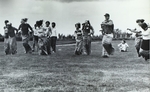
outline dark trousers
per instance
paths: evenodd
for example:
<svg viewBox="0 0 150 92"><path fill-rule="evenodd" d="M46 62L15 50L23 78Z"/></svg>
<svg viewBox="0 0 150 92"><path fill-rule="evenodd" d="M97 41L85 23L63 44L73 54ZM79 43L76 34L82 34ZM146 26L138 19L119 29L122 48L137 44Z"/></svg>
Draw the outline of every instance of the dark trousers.
<svg viewBox="0 0 150 92"><path fill-rule="evenodd" d="M52 51L56 52L56 43L57 37L51 37L51 43Z"/></svg>

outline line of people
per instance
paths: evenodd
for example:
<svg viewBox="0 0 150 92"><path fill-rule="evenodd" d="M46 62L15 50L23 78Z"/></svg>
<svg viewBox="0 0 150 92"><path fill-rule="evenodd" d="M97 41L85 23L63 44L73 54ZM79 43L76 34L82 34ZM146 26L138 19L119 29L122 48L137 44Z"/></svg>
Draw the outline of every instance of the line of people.
<svg viewBox="0 0 150 92"><path fill-rule="evenodd" d="M27 23L28 18L25 18L21 20L21 24L20 24L18 29L12 26L12 22L11 24L8 20L5 20L4 33L5 33L4 40L4 48L6 55L11 54L15 54L17 53L17 49L16 34L18 34L19 30L21 33L23 46L25 50L25 53L28 54L28 53L31 54L34 50L35 52L35 47L37 48L36 50L38 51L39 55L50 55L51 53L51 52L55 53L56 51L56 42L57 38L56 27L56 23L54 22L51 23L53 25L51 26L50 27L50 23L49 21L46 21L44 27L43 24L43 20L36 21L36 22L33 28ZM32 48L29 44L29 41L32 34L33 38L33 46ZM52 51L51 50L52 47Z"/></svg>
<svg viewBox="0 0 150 92"><path fill-rule="evenodd" d="M81 24L80 23L76 23L75 26L76 29L74 33L75 35L76 41L75 54L78 55L83 54L81 53L85 54L90 55L91 51L91 43L92 37L90 37L94 34L94 30L92 26L91 25L89 20L86 20L85 23L82 24L82 30L79 28L81 28ZM113 38L114 26L113 22L114 21L110 20L110 16L107 12L104 16L105 16L105 20L102 22L101 26L102 30L99 30L102 32L103 36L102 42L103 48L102 53L102 57L106 58L110 56L108 55L113 55L114 51L114 49L111 43Z"/></svg>
<svg viewBox="0 0 150 92"><path fill-rule="evenodd" d="M25 49L25 53L33 53L31 52L35 51L35 47L37 47L37 51L39 52L39 55L47 55L51 54L51 48L52 46L52 50L55 54L56 50L56 42L57 38L56 27L56 23L54 22L52 22L52 26L50 26L50 22L48 21L46 21L44 27L43 24L43 20L36 21L36 23L33 29L27 22L27 18L21 20L21 23L18 29L17 29L14 27L12 25L7 19L5 22L5 28L4 26L5 34L5 39L4 43L5 47L5 53L8 54L16 54L17 52L17 45L15 37L15 30L17 34L19 30L21 30L23 45ZM85 23L82 24L82 29L80 23L76 23L75 26L76 29L74 33L76 41L75 54L78 55L84 54L89 55L91 54L91 45L92 35L94 35L94 30L89 20L86 20ZM129 30L132 32L136 33L136 38L135 40L136 44L135 46L139 57L142 56L146 60L150 59L150 31L149 27L144 21L144 19L139 19L135 22L139 25L138 26L135 30L134 28L133 30L128 28L127 30ZM113 55L115 50L112 45L112 41L114 32L114 24L112 20L110 20L110 15L107 13L104 15L105 19L100 25L102 30L99 31L103 34L102 45L102 57L106 58L110 56L108 55ZM30 34L33 34L33 46L31 49L31 46L29 44ZM126 47L128 47L124 40L119 46L123 45ZM126 51L126 49L123 50Z"/></svg>
<svg viewBox="0 0 150 92"><path fill-rule="evenodd" d="M129 31L136 33L136 36L135 41L136 45L135 46L139 57L141 56L147 61L149 59L150 59L150 28L144 21L144 19L139 19L135 22L138 24L138 28L132 30L128 28L127 30L131 30ZM76 55L85 54L89 55L91 52L91 35L95 34L94 33L94 30L89 21L88 19L86 22L82 24L82 30L80 30L81 26L81 24L80 23L76 23L75 26L76 29L74 33L75 33L76 41L75 53ZM101 23L101 28L100 33L101 31L103 36L102 43L102 57L107 58L110 56L108 55L113 55L115 50L112 45L112 41L114 32L114 25L112 20L110 20L110 16L107 12L104 16L105 16L105 20ZM118 46L121 52L126 52L128 47L129 47L125 40L123 40Z"/></svg>

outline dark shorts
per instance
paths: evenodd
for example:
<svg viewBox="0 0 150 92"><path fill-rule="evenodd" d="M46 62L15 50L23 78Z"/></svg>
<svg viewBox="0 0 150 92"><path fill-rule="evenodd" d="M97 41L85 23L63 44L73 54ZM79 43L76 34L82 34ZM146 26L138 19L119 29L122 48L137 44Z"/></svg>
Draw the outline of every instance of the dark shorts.
<svg viewBox="0 0 150 92"><path fill-rule="evenodd" d="M150 50L150 40L143 40L142 43L141 48L144 50Z"/></svg>

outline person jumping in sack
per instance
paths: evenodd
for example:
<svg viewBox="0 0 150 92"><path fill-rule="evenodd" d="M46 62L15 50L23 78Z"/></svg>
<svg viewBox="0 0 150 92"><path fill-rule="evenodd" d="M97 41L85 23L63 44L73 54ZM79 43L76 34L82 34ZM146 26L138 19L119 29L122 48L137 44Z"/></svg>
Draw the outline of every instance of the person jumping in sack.
<svg viewBox="0 0 150 92"><path fill-rule="evenodd" d="M112 20L110 20L110 16L107 12L104 16L105 16L105 20L103 21L101 25L102 31L101 31L103 35L102 43L103 47L102 53L102 57L106 58L110 56L108 55L112 55L114 52L114 48L113 48L111 43L112 43L114 29L114 25Z"/></svg>
<svg viewBox="0 0 150 92"><path fill-rule="evenodd" d="M83 51L84 49L83 54L90 55L91 53L91 43L92 37L90 36L94 34L94 30L92 26L91 25L89 20L86 20L85 23L81 24L84 26L82 26L83 38L83 43L84 47Z"/></svg>

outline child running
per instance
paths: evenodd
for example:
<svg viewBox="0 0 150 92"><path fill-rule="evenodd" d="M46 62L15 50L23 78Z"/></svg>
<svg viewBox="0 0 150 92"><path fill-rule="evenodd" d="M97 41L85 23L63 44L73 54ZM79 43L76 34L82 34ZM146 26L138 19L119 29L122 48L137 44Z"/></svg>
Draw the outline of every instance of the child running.
<svg viewBox="0 0 150 92"><path fill-rule="evenodd" d="M22 41L23 41L23 46L25 50L25 52L27 55L28 53L31 54L32 53L32 49L31 46L29 45L29 40L30 40L30 31L33 33L32 27L27 23L27 20L29 19L25 18L21 20L21 23L19 27L18 30L21 30L21 34L22 34ZM30 30L30 31L29 31Z"/></svg>
<svg viewBox="0 0 150 92"><path fill-rule="evenodd" d="M77 23L75 24L76 30L74 33L76 41L75 54L77 55L81 55L83 50L83 37L81 29L80 31L81 25L80 23Z"/></svg>
<svg viewBox="0 0 150 92"><path fill-rule="evenodd" d="M139 49L140 47L138 54L139 52L139 56L142 56L145 60L146 62L149 58L150 60L150 52L149 54L150 51L150 47L149 49L150 45L150 31L149 27L144 21L144 19L139 19L136 21L139 26L140 30L134 29L135 30L127 29L130 30L132 32L136 33L140 33L142 37L142 43L141 41L140 46Z"/></svg>
<svg viewBox="0 0 150 92"><path fill-rule="evenodd" d="M136 28L132 30L132 29L127 28L127 30L132 31L130 32L136 33L135 38L135 47L139 58L141 55L139 53L142 42L143 39L142 38L141 32L143 29L142 30L141 26L144 22L146 20L142 19L137 19L136 22L138 24Z"/></svg>
<svg viewBox="0 0 150 92"><path fill-rule="evenodd" d="M11 23L8 22L10 21L5 21L5 25L7 26L4 27L5 33L5 41L4 42L5 46L4 44L5 49L5 53L6 55L11 54L13 55L17 53L17 46L16 37L15 30L17 34L18 32L18 30L14 27L13 27Z"/></svg>
<svg viewBox="0 0 150 92"><path fill-rule="evenodd" d="M82 30L83 34L83 41L84 49L83 50L85 51L83 51L85 55L90 55L91 53L91 47L92 35L94 35L94 30L92 26L91 25L90 21L88 20L86 20L84 24L83 22Z"/></svg>

